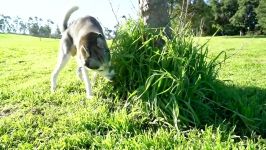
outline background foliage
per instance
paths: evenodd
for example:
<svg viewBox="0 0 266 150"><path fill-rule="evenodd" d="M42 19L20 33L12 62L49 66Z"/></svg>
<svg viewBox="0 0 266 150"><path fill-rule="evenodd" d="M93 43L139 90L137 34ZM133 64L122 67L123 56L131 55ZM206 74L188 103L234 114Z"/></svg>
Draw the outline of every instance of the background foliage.
<svg viewBox="0 0 266 150"><path fill-rule="evenodd" d="M266 4L265 0L168 0L170 7L171 23L173 28L181 24L191 23L192 30L194 35L204 36L205 35L213 35L219 29L218 35L239 35L241 31L241 35L248 34L256 35L259 34L264 34L265 26L265 18L266 14L264 8ZM20 16L13 17L4 15L0 15L0 32L5 33L9 33L28 34L36 36L49 37L60 37L60 33L59 28L55 26L53 21L49 19L45 21L43 19L36 17L30 17L26 20L19 17ZM105 32L108 37L112 37L114 36L109 34L114 32L105 27ZM51 32L54 27L55 31Z"/></svg>
<svg viewBox="0 0 266 150"><path fill-rule="evenodd" d="M172 5L172 9L171 13L174 17L172 18L179 19L179 18L175 16L180 16L180 14L185 12L187 17L187 21L191 22L195 35L211 35L215 33L218 28L220 30L217 35L239 35L241 31L243 34L263 34L262 30L265 29L263 25L257 22L263 22L264 18L256 14L265 15L265 11L261 10L255 10L264 6L265 0L190 0L186 1L180 0L169 0Z"/></svg>

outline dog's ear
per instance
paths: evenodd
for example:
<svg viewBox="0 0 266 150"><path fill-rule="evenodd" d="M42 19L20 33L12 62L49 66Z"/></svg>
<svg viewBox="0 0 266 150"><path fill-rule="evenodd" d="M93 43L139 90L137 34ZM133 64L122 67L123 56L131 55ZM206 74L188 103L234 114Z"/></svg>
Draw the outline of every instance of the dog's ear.
<svg viewBox="0 0 266 150"><path fill-rule="evenodd" d="M105 47L105 43L104 36L100 33L95 32L91 32L86 35L86 39L88 40L88 44L90 45L94 45L96 44L99 48L103 48Z"/></svg>
<svg viewBox="0 0 266 150"><path fill-rule="evenodd" d="M88 34L84 36L87 36L88 41L89 40L93 40L97 39L97 38L99 34L100 33L92 32L88 32L90 33L86 33Z"/></svg>

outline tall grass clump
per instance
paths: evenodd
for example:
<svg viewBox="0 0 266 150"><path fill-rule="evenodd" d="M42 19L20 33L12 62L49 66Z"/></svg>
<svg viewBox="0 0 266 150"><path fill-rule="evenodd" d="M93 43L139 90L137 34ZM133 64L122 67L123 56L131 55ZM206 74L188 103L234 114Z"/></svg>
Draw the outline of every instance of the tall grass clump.
<svg viewBox="0 0 266 150"><path fill-rule="evenodd" d="M180 30L176 32L173 31L171 38L166 37L163 30L146 28L141 22L129 21L118 29L117 35L112 44L113 57L112 60L115 66L117 75L117 79L114 84L114 88L119 99L123 99L129 101L142 101L144 109L154 118L160 118L166 123L178 126L181 125L187 125L199 126L207 123L217 117L213 110L211 101L209 101L215 94L214 85L216 81L218 68L217 61L218 56L210 61L207 57L208 51L204 46L197 46L193 41L192 37L187 30Z"/></svg>

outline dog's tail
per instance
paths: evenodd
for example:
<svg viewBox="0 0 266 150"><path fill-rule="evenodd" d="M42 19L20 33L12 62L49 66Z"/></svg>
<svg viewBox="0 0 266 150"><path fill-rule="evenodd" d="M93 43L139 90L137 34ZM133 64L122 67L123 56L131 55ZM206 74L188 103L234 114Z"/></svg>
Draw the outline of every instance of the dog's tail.
<svg viewBox="0 0 266 150"><path fill-rule="evenodd" d="M63 23L62 31L65 31L67 29L68 25L68 21L72 13L79 9L79 7L77 6L75 6L73 7L67 11L67 12L64 18Z"/></svg>

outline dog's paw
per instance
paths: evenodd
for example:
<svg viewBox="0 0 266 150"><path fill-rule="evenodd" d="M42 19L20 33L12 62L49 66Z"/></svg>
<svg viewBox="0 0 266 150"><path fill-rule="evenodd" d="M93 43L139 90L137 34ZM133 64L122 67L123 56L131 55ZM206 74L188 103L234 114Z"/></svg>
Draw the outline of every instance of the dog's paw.
<svg viewBox="0 0 266 150"><path fill-rule="evenodd" d="M95 96L91 95L87 95L87 97L86 95L87 99L91 99Z"/></svg>
<svg viewBox="0 0 266 150"><path fill-rule="evenodd" d="M52 92L50 93L55 93L55 90L53 89L49 90Z"/></svg>
<svg viewBox="0 0 266 150"><path fill-rule="evenodd" d="M51 86L51 90L50 88L51 93L54 93L56 91L56 87L55 86Z"/></svg>

